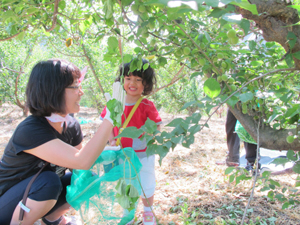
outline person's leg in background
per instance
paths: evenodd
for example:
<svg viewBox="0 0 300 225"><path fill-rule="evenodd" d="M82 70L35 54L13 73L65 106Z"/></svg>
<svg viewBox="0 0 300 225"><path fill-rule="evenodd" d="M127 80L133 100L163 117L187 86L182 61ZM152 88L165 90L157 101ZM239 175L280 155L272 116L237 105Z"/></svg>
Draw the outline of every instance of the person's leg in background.
<svg viewBox="0 0 300 225"><path fill-rule="evenodd" d="M249 171L252 171L254 166L257 155L257 145L255 144L244 142L245 149L246 155L245 157L247 161L247 164L245 168ZM258 168L259 170L261 166L259 162L258 164ZM258 162L260 158L260 157L259 153L258 156Z"/></svg>
<svg viewBox="0 0 300 225"><path fill-rule="evenodd" d="M240 140L237 134L236 132L235 134L235 127L237 120L230 110L228 108L227 113L226 121L225 125L227 140L228 154L226 160L226 165L229 166L239 166L240 160L240 156L239 152L240 148Z"/></svg>

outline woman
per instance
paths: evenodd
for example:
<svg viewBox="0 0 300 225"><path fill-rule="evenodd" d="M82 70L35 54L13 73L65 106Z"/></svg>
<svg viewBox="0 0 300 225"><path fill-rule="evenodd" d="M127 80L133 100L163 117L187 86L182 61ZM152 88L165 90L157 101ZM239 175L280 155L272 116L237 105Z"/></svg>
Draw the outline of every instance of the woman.
<svg viewBox="0 0 300 225"><path fill-rule="evenodd" d="M80 97L84 94L81 88L81 72L76 66L67 61L59 59L43 61L34 66L29 79L26 90L27 106L32 114L19 124L5 149L4 153L0 162L0 224L19 224L19 217L21 208L25 210L22 225L32 224L42 217L42 224L68 224L67 218L63 216L68 210L70 206L65 199L66 186L70 184L71 173L65 173L65 169L89 169L104 149L113 127L112 121L109 114L105 119L92 139L82 148L82 133L78 121L67 114L80 112ZM20 203L26 188L31 179L45 163L46 166L32 184L25 205Z"/></svg>

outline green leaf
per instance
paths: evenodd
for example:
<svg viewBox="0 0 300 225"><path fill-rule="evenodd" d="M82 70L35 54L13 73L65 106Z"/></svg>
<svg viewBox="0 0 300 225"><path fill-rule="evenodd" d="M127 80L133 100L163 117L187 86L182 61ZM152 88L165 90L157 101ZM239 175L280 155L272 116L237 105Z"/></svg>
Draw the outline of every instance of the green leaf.
<svg viewBox="0 0 300 225"><path fill-rule="evenodd" d="M59 9L63 11L64 10L66 6L66 2L63 0L59 2L58 7L61 8Z"/></svg>
<svg viewBox="0 0 300 225"><path fill-rule="evenodd" d="M34 13L39 12L39 9L34 7L30 7L32 8L28 8L27 11L28 14L36 14Z"/></svg>
<svg viewBox="0 0 300 225"><path fill-rule="evenodd" d="M133 1L134 0L122 0L122 6L126 6L130 5Z"/></svg>
<svg viewBox="0 0 300 225"><path fill-rule="evenodd" d="M289 107L284 115L285 118L291 118L298 114L299 114L300 110L299 104L297 104L293 105L290 109ZM297 120L298 122L298 119Z"/></svg>
<svg viewBox="0 0 300 225"><path fill-rule="evenodd" d="M160 145L156 145L152 144L153 145L148 146L146 152L147 156L154 155L154 154L158 154L160 158L159 161L160 166L162 162L162 159L166 156L169 151L169 149L165 146Z"/></svg>
<svg viewBox="0 0 300 225"><path fill-rule="evenodd" d="M267 122L270 123L272 122L282 114L279 114L275 112L273 112L273 114L268 118Z"/></svg>
<svg viewBox="0 0 300 225"><path fill-rule="evenodd" d="M162 145L165 146L169 149L173 146L173 143L170 141L167 142Z"/></svg>
<svg viewBox="0 0 300 225"><path fill-rule="evenodd" d="M213 78L209 78L205 81L203 89L206 95L207 95L211 98L215 98L216 97L220 94L221 90L220 84Z"/></svg>
<svg viewBox="0 0 300 225"><path fill-rule="evenodd" d="M161 134L161 137L166 138L168 139L172 137L173 136L169 133L165 131L164 130Z"/></svg>
<svg viewBox="0 0 300 225"><path fill-rule="evenodd" d="M266 186L262 188L261 187L260 192L262 192L267 191L271 189L267 186Z"/></svg>
<svg viewBox="0 0 300 225"><path fill-rule="evenodd" d="M143 66L143 70L145 71L150 65L149 63L145 63Z"/></svg>
<svg viewBox="0 0 300 225"><path fill-rule="evenodd" d="M112 36L111 35L108 39L107 43L110 48L117 48L118 46L118 41L116 37Z"/></svg>
<svg viewBox="0 0 300 225"><path fill-rule="evenodd" d="M227 12L219 8L216 8L214 9L213 10L208 16L209 17L218 18L225 14Z"/></svg>
<svg viewBox="0 0 300 225"><path fill-rule="evenodd" d="M184 138L181 134L180 136L174 137L171 138L171 142L175 143L176 144L181 144L183 141Z"/></svg>
<svg viewBox="0 0 300 225"><path fill-rule="evenodd" d="M124 179L120 178L118 181L118 182L115 188L118 194L119 193L120 195L124 195L126 192L126 183Z"/></svg>
<svg viewBox="0 0 300 225"><path fill-rule="evenodd" d="M290 161L286 158L284 158L278 157L280 158L276 158L271 162L274 163L276 165L283 165L287 163L288 162Z"/></svg>
<svg viewBox="0 0 300 225"><path fill-rule="evenodd" d="M13 10L8 10L3 13L2 14L2 18L1 19L5 21L7 19L11 18L15 18L16 16L16 15Z"/></svg>
<svg viewBox="0 0 300 225"><path fill-rule="evenodd" d="M171 133L174 135L177 135L186 134L186 130L184 129L183 128L181 125L177 125L173 130Z"/></svg>
<svg viewBox="0 0 300 225"><path fill-rule="evenodd" d="M236 185L240 183L240 181L244 180L248 180L248 179L245 174L241 174L241 175L236 177ZM251 178L250 177L250 179L251 179Z"/></svg>
<svg viewBox="0 0 300 225"><path fill-rule="evenodd" d="M225 175L227 175L231 173L235 170L235 167L227 167L225 170Z"/></svg>
<svg viewBox="0 0 300 225"><path fill-rule="evenodd" d="M186 136L184 139L184 142L182 144L184 147L189 148L192 143L193 145L195 137L192 135L188 135L190 136Z"/></svg>
<svg viewBox="0 0 300 225"><path fill-rule="evenodd" d="M123 57L122 65L124 63L129 63L133 58L133 56L129 54L124 54Z"/></svg>
<svg viewBox="0 0 300 225"><path fill-rule="evenodd" d="M264 62L260 60L258 61L251 61L250 65L254 67L258 67L263 65L264 63Z"/></svg>
<svg viewBox="0 0 300 225"><path fill-rule="evenodd" d="M232 107L236 106L235 105L239 100L236 96L232 96L231 98L226 101L226 103L230 105Z"/></svg>
<svg viewBox="0 0 300 225"><path fill-rule="evenodd" d="M200 120L202 116L200 113L195 112L195 113L192 114L191 119L191 123L198 123Z"/></svg>
<svg viewBox="0 0 300 225"><path fill-rule="evenodd" d="M288 54L287 56L286 54L285 61L289 68L292 68L293 66L293 61L292 54Z"/></svg>
<svg viewBox="0 0 300 225"><path fill-rule="evenodd" d="M147 119L144 125L142 126L144 127L146 132L150 134L153 134L157 129L157 124L153 121L148 118Z"/></svg>
<svg viewBox="0 0 300 225"><path fill-rule="evenodd" d="M112 18L113 14L113 10L114 10L113 8L114 4L114 0L105 0L104 3L103 10L105 14L105 19L109 19Z"/></svg>
<svg viewBox="0 0 300 225"><path fill-rule="evenodd" d="M274 185L278 187L280 187L280 186L279 182L275 181L271 179L269 179L270 184Z"/></svg>
<svg viewBox="0 0 300 225"><path fill-rule="evenodd" d="M273 200L274 193L271 189L271 191L269 191L267 196L269 196L267 197L271 199L269 200Z"/></svg>
<svg viewBox="0 0 300 225"><path fill-rule="evenodd" d="M248 93L244 93L239 96L239 98L243 103L249 101L253 99L253 97L254 97L252 92L246 92Z"/></svg>
<svg viewBox="0 0 300 225"><path fill-rule="evenodd" d="M164 57L159 57L158 60L160 66L163 66L167 64L167 59Z"/></svg>
<svg viewBox="0 0 300 225"><path fill-rule="evenodd" d="M286 155L288 159L292 160L293 161L297 161L298 159L298 158L294 151L290 150L286 153L288 154Z"/></svg>
<svg viewBox="0 0 300 225"><path fill-rule="evenodd" d="M219 0L205 0L206 5L213 7L218 7L219 4ZM201 2L203 2L202 0Z"/></svg>
<svg viewBox="0 0 300 225"><path fill-rule="evenodd" d="M158 143L162 144L164 140L164 138L160 136L155 136L155 138L158 142Z"/></svg>
<svg viewBox="0 0 300 225"><path fill-rule="evenodd" d="M79 29L83 37L84 33L85 35L85 29L86 31L87 27L84 22L81 22L79 25Z"/></svg>
<svg viewBox="0 0 300 225"><path fill-rule="evenodd" d="M181 118L177 118L173 120L168 124L165 126L174 127L178 126L178 124L182 123L184 120Z"/></svg>
<svg viewBox="0 0 300 225"><path fill-rule="evenodd" d="M275 196L275 198L279 200L281 202L282 202L287 200L284 196L283 194L279 193L278 192Z"/></svg>
<svg viewBox="0 0 300 225"><path fill-rule="evenodd" d="M17 40L22 41L26 33L24 31L20 33L16 38Z"/></svg>
<svg viewBox="0 0 300 225"><path fill-rule="evenodd" d="M250 21L245 19L242 19L241 23L240 21L240 26L244 31L245 35L247 35L249 31L250 27Z"/></svg>
<svg viewBox="0 0 300 225"><path fill-rule="evenodd" d="M113 121L114 126L120 127L121 125L121 117L123 113L123 108L121 102L120 102L115 99L112 99L107 102L107 105L106 105L111 114L110 117Z"/></svg>
<svg viewBox="0 0 300 225"><path fill-rule="evenodd" d="M258 12L256 6L257 5L251 4L247 1L237 2L232 1L231 4L236 5L251 12L252 14L257 15L258 15Z"/></svg>
<svg viewBox="0 0 300 225"><path fill-rule="evenodd" d="M118 195L116 196L117 202L123 207L121 208L128 209L130 208L130 198L124 195Z"/></svg>
<svg viewBox="0 0 300 225"><path fill-rule="evenodd" d="M252 41L249 41L249 48L252 52L254 50L256 46L256 42L254 40L250 40Z"/></svg>
<svg viewBox="0 0 300 225"><path fill-rule="evenodd" d="M118 138L123 137L131 138L133 139L138 138L142 135L143 131L138 129L135 127L126 127L119 135L114 138Z"/></svg>
<svg viewBox="0 0 300 225"><path fill-rule="evenodd" d="M139 197L140 195L138 191L133 185L129 185L130 187L128 196L132 198Z"/></svg>
<svg viewBox="0 0 300 225"><path fill-rule="evenodd" d="M288 208L290 204L287 202L286 202L282 205L282 209L287 209Z"/></svg>
<svg viewBox="0 0 300 225"><path fill-rule="evenodd" d="M188 131L189 131L191 135L195 135L194 134L200 131L201 126L197 124L195 125L190 127Z"/></svg>
<svg viewBox="0 0 300 225"><path fill-rule="evenodd" d="M298 52L293 53L293 56L296 58L300 60L300 51L296 51Z"/></svg>
<svg viewBox="0 0 300 225"><path fill-rule="evenodd" d="M232 174L231 176L230 174L229 181L231 184L233 182L235 178L235 174Z"/></svg>
<svg viewBox="0 0 300 225"><path fill-rule="evenodd" d="M199 101L196 100L192 100L194 101L186 102L182 108L179 110L183 110L193 105L197 102Z"/></svg>
<svg viewBox="0 0 300 225"><path fill-rule="evenodd" d="M206 39L208 42L209 44L211 42L211 38L209 34L209 32L208 34L205 30L204 33L204 35Z"/></svg>
<svg viewBox="0 0 300 225"><path fill-rule="evenodd" d="M199 72L194 72L193 74L192 72L190 79L191 79L197 76L198 76L202 74Z"/></svg>
<svg viewBox="0 0 300 225"><path fill-rule="evenodd" d="M134 47L134 52L137 54L144 51L141 49L143 48L137 47L135 49Z"/></svg>
<svg viewBox="0 0 300 225"><path fill-rule="evenodd" d="M129 194L130 186L132 186L128 184L125 189L125 195L128 196Z"/></svg>
<svg viewBox="0 0 300 225"><path fill-rule="evenodd" d="M291 91L289 91L289 92L285 94L280 97L280 100L286 103L293 97L294 93Z"/></svg>
<svg viewBox="0 0 300 225"><path fill-rule="evenodd" d="M297 163L293 166L292 170L296 173L300 174L300 164L298 163Z"/></svg>
<svg viewBox="0 0 300 225"><path fill-rule="evenodd" d="M293 32L289 31L287 36L287 40L289 44L291 49L294 47L297 41L297 37Z"/></svg>

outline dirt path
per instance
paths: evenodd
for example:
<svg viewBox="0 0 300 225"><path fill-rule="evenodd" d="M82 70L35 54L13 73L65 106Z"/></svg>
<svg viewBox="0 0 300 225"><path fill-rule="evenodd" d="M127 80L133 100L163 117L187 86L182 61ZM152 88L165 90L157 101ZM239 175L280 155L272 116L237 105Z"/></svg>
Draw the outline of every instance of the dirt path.
<svg viewBox="0 0 300 225"><path fill-rule="evenodd" d="M162 166L156 163L157 185L154 208L160 224L240 224L244 211L246 205L248 201L252 185L252 180L242 182L235 186L234 183L229 183L229 177L224 174L226 166L216 166L215 161L224 160L227 151L225 131L224 129L225 118L213 118L209 123L210 128L206 128L196 135L194 144L188 149L178 145L176 149L168 154L163 161ZM293 209L289 209L281 210L281 204L277 201L268 201L266 197L267 192L259 192L260 188L256 188L254 198L251 202L245 222L248 224L300 224L299 206ZM18 108L4 105L0 110L0 156L18 123L23 120L21 112ZM81 112L75 116L77 118L86 120L88 123L82 124L82 128L84 135L84 143L86 143L94 134L101 122L98 117L100 115L94 109L82 108ZM293 187L297 176L296 174L286 174L272 177L276 181L280 182L281 187ZM141 224L142 204L140 203L136 214L137 218L135 224ZM171 120L175 117L165 113L161 113L164 124ZM78 218L78 214L75 210L70 213Z"/></svg>

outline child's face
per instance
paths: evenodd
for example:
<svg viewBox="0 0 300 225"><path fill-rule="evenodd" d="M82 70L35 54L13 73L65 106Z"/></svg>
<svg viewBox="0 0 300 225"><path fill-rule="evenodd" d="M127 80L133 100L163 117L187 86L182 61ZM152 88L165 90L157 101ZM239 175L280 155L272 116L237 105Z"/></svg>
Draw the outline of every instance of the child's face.
<svg viewBox="0 0 300 225"><path fill-rule="evenodd" d="M124 88L127 93L127 95L134 96L141 96L144 90L144 86L142 82L143 81L140 77L129 74L129 76L125 76L124 81Z"/></svg>

